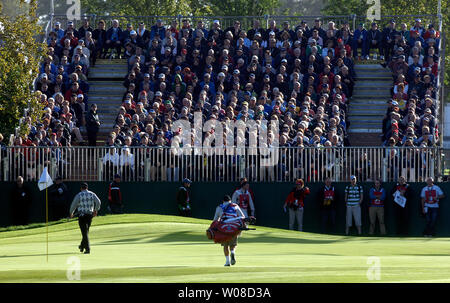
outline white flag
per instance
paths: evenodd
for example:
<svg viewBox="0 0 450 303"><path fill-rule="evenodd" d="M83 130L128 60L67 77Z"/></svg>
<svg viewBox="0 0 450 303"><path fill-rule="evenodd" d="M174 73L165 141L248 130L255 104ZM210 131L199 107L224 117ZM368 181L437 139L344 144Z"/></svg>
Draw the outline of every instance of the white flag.
<svg viewBox="0 0 450 303"><path fill-rule="evenodd" d="M52 179L48 173L47 167L44 167L44 169L42 173L38 182L38 186L40 190L41 191L51 186L53 183Z"/></svg>

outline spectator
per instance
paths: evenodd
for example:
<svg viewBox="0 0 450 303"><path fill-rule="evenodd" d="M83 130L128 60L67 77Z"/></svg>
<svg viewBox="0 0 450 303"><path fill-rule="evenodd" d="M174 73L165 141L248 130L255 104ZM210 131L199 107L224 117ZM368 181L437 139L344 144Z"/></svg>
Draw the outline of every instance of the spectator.
<svg viewBox="0 0 450 303"><path fill-rule="evenodd" d="M387 27L383 29L382 36L382 41L383 53L380 53L380 60L389 60L393 51L393 49L395 41L395 37L397 33L395 20L393 18L389 23Z"/></svg>
<svg viewBox="0 0 450 303"><path fill-rule="evenodd" d="M297 220L298 227L298 231L303 231L303 214L304 200L306 196L310 194L309 188L304 186L304 181L301 179L296 179L296 185L291 191L286 199L283 207L285 212L289 209L289 229L292 230L294 229L295 220Z"/></svg>
<svg viewBox="0 0 450 303"><path fill-rule="evenodd" d="M110 147L108 151L105 155L102 160L103 166L103 173L104 179L110 179L116 174L114 173L118 171L119 165L119 155L116 150L114 141L115 137L115 135L109 135L108 137L107 144L110 143Z"/></svg>
<svg viewBox="0 0 450 303"><path fill-rule="evenodd" d="M412 190L406 180L404 176L400 176L396 185L391 192L394 196L394 210L396 221L396 233L399 235L408 235L409 220L410 214L410 207L412 195ZM401 199L395 198L395 195L397 192Z"/></svg>
<svg viewBox="0 0 450 303"><path fill-rule="evenodd" d="M382 54L382 34L378 28L378 24L375 22L373 22L370 29L367 34L366 49L366 60L369 60L370 54L370 50L373 49L377 49L379 54ZM373 60L376 60L376 56L374 53Z"/></svg>
<svg viewBox="0 0 450 303"><path fill-rule="evenodd" d="M80 39L84 39L86 36L86 32L93 32L93 30L90 26L89 20L88 19L84 19L83 21L83 25L78 29L78 33L77 37Z"/></svg>
<svg viewBox="0 0 450 303"><path fill-rule="evenodd" d="M421 194L422 211L426 218L426 225L425 229L423 233L425 237L432 237L436 235L436 225L438 216L439 204L440 200L446 197L440 187L434 184L434 180L432 177L428 177L426 181L427 185L422 189Z"/></svg>
<svg viewBox="0 0 450 303"><path fill-rule="evenodd" d="M99 55L101 59L102 58L104 59L106 55L108 49L106 47L107 34L105 29L106 25L104 20L100 20L98 23L98 27L92 33L92 37L94 41L95 46L95 50L93 54L92 53L93 66L95 66L96 56Z"/></svg>
<svg viewBox="0 0 450 303"><path fill-rule="evenodd" d="M96 146L97 144L97 135L101 124L97 113L97 106L96 104L92 104L89 113L87 114L86 121L86 126L88 137L88 142L89 146Z"/></svg>
<svg viewBox="0 0 450 303"><path fill-rule="evenodd" d="M236 204L240 207L244 214L246 218L248 218L255 215L255 209L252 195L249 190L249 185L248 181L243 181L245 182L241 182L240 187L239 189L235 190L232 196L232 202Z"/></svg>
<svg viewBox="0 0 450 303"><path fill-rule="evenodd" d="M117 53L117 56L120 60L121 56L121 51L122 45L123 45L121 40L122 34L122 30L119 26L119 21L117 20L113 20L112 23L112 27L108 29L106 33L106 37L105 46L106 52L110 49L115 49Z"/></svg>
<svg viewBox="0 0 450 303"><path fill-rule="evenodd" d="M333 233L336 232L336 212L338 201L338 194L335 188L332 184L331 178L327 177L325 180L325 185L320 188L318 195L318 200L321 216L321 232L324 233L330 231ZM330 229L327 227L330 226Z"/></svg>
<svg viewBox="0 0 450 303"><path fill-rule="evenodd" d="M347 206L346 219L346 230L345 232L347 236L349 233L349 228L353 225L352 221L354 219L359 235L363 234L362 233L361 225L361 206L363 199L363 189L361 185L357 185L357 181L356 176L351 175L350 180L351 178L351 184L346 186L345 191L345 201Z"/></svg>
<svg viewBox="0 0 450 303"><path fill-rule="evenodd" d="M176 196L177 203L179 214L182 216L191 216L190 194L190 186L192 182L192 181L187 178L183 179L182 185L178 190Z"/></svg>
<svg viewBox="0 0 450 303"><path fill-rule="evenodd" d="M161 40L165 37L165 30L166 30L161 19L158 19L155 24L151 27L150 34L150 40L154 40L154 38Z"/></svg>
<svg viewBox="0 0 450 303"><path fill-rule="evenodd" d="M109 204L108 209L111 214L122 214L123 212L123 202L122 195L120 187L120 183L121 179L119 174L115 174L113 182L111 182L108 188L108 198Z"/></svg>
<svg viewBox="0 0 450 303"><path fill-rule="evenodd" d="M13 189L11 193L12 211L12 225L25 225L29 224L30 207L32 202L32 195L30 190L27 185L24 184L24 180L22 176L19 176L14 184Z"/></svg>
<svg viewBox="0 0 450 303"><path fill-rule="evenodd" d="M369 235L373 235L375 231L375 227L377 218L379 223L381 236L386 234L386 229L384 219L384 202L386 198L386 194L385 190L381 185L381 180L375 180L374 185L370 190L369 195L370 200L369 213L370 224Z"/></svg>
<svg viewBox="0 0 450 303"><path fill-rule="evenodd" d="M56 221L67 217L67 214L69 206L69 190L66 184L64 184L61 176L57 176L53 185L49 189L49 219L52 221Z"/></svg>

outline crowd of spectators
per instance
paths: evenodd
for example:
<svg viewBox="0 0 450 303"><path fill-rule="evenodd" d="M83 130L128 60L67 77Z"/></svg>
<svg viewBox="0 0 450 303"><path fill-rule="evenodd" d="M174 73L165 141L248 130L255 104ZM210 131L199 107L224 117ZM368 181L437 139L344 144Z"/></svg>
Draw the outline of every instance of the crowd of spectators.
<svg viewBox="0 0 450 303"><path fill-rule="evenodd" d="M352 32L347 21L338 28L334 22L329 22L324 30L320 19L316 19L310 27L304 20L298 25L292 25L286 21L279 26L273 19L266 29L256 19L251 29L243 29L239 21L235 21L232 27L222 28L218 20L213 21L208 30L202 20L193 25L186 19L179 26L176 21L166 25L160 19L148 30L141 21L136 29L129 23L123 31L118 21L114 20L103 43L106 54L112 47L120 57L126 58L129 72L122 83L126 90L113 128L106 145L124 146L131 142L131 146L170 146L174 137L181 134L171 131L174 120L183 119L193 122L194 113L201 112L204 121L214 119L224 124L228 121L244 120L278 120L281 132L279 138L280 146L348 146L347 134L348 122L346 118L348 105L352 96L355 76L352 53ZM118 38L109 38L115 34ZM101 20L99 27L104 26Z"/></svg>
<svg viewBox="0 0 450 303"><path fill-rule="evenodd" d="M377 48L383 66L391 68L394 79L392 96L383 125L383 146L433 146L437 143L436 83L439 46L439 33L431 24L424 30L419 19L409 31L404 23L397 31L394 19L381 32L375 22L368 31L362 22L353 32L346 21L339 25L332 21L322 25L321 19L315 19L310 26L304 21L292 26L287 20L279 26L275 20L270 20L268 28L263 28L257 19L250 29L242 28L239 20L227 28L222 28L219 20L214 20L208 28L202 20L193 25L186 19L179 25L176 20L167 25L160 19L148 29L142 21L135 27L130 22L123 30L118 20L112 20L110 29L102 19L92 29L87 19L77 31L70 20L64 30L58 21L48 36L48 50L35 85L46 110L39 124L32 126L29 118L24 119L30 130L28 136L15 138L14 145L29 146L50 146L97 145L96 137L100 124L95 104L88 105L89 84L87 78L90 66L95 66L97 59L113 56L127 60L128 72L123 81L124 93L113 128L107 138L105 147L120 147L120 152L113 151L110 156L133 170L136 160L128 147L164 147L176 142L181 145L181 129L174 131L172 126L179 118L193 124L195 112L201 114L203 121L216 120L225 127L227 121L278 120L280 128L278 140L280 147L334 147L349 146L347 131L349 124L347 115L355 84L354 61L359 60L370 60L370 51ZM269 132L268 144L275 139L275 134ZM213 132L203 132L202 141ZM87 131L88 143L83 138L83 130Z"/></svg>
<svg viewBox="0 0 450 303"><path fill-rule="evenodd" d="M382 65L392 71L393 83L391 91L392 98L389 102L386 114L383 121L383 146L432 147L440 145L437 115L437 101L436 96L438 89L437 85L439 57L440 34L431 23L424 28L420 19L416 19L413 27L408 30L406 24L402 24L398 30L394 19L382 32L382 48L385 61Z"/></svg>
<svg viewBox="0 0 450 303"><path fill-rule="evenodd" d="M44 106L44 113L40 121L35 125L31 125L31 121L27 116L24 123L29 124L29 133L27 137L21 138L23 146L60 146L83 145L97 145L95 136L98 131L100 123L96 110L96 104L88 104L89 83L87 78L90 67L95 65L97 44L93 36L93 31L86 19L77 31L72 21L67 22L67 28L62 29L59 21L55 23L46 40L47 44L47 51L44 59L39 69L40 73L35 83L35 89L40 96L40 101ZM82 134L86 129L88 137L87 143Z"/></svg>

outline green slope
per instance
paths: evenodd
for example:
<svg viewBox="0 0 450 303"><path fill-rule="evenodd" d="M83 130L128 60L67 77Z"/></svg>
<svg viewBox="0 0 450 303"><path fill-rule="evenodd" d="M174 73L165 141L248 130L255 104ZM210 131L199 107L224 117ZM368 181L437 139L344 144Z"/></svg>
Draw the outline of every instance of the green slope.
<svg viewBox="0 0 450 303"><path fill-rule="evenodd" d="M32 228L10 230L4 229L0 234L0 282L78 282L67 280L67 272L74 266L73 257L78 258L81 270L79 282L181 282L391 282L450 282L450 241L446 238L378 238L330 236L267 228L256 226L257 230L243 233L236 251L237 265L224 268L224 258L221 246L207 240L205 233L210 221L171 216L149 215L119 215L94 218L90 233L91 243L91 255L80 254L77 248L81 238L76 220L49 226L49 259L46 261L46 227L36 225ZM377 257L380 265L380 280L369 280L367 273L378 273L369 269L372 265L370 257Z"/></svg>

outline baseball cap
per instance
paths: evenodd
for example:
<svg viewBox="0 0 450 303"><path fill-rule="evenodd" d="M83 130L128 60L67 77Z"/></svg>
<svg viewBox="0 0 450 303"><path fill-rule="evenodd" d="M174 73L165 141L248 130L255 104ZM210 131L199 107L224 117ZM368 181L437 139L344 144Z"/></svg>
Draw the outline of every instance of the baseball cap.
<svg viewBox="0 0 450 303"><path fill-rule="evenodd" d="M190 179L186 178L184 180L183 178L183 183L187 183L191 184L192 182Z"/></svg>
<svg viewBox="0 0 450 303"><path fill-rule="evenodd" d="M155 94L155 96L160 96L158 97L162 96L162 93L159 91L157 91Z"/></svg>
<svg viewBox="0 0 450 303"><path fill-rule="evenodd" d="M130 33L130 35L136 35L137 34L135 30L132 30Z"/></svg>
<svg viewBox="0 0 450 303"><path fill-rule="evenodd" d="M114 179L119 178L120 178L120 175L119 174L115 174L114 177Z"/></svg>
<svg viewBox="0 0 450 303"><path fill-rule="evenodd" d="M77 97L78 98L82 98L85 97L81 94L78 94Z"/></svg>
<svg viewBox="0 0 450 303"><path fill-rule="evenodd" d="M356 176L355 175L351 175L350 178L351 180L356 179Z"/></svg>

